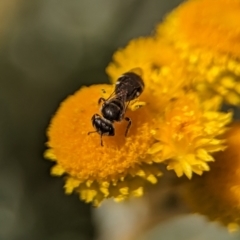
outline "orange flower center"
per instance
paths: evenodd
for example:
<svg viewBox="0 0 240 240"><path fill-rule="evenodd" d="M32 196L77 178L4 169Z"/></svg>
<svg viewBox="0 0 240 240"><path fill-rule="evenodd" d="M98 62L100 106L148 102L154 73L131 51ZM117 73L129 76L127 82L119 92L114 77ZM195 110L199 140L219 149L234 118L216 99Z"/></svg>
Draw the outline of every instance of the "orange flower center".
<svg viewBox="0 0 240 240"><path fill-rule="evenodd" d="M96 85L89 87L85 87L66 99L61 105L58 111L52 121L48 132L49 140L48 144L56 158L59 165L63 167L67 173L80 179L99 180L99 181L119 179L119 176L124 176L132 170L130 168L145 161L147 149L152 142L149 123L152 117L148 111L147 106L133 112L128 109L125 115L132 120L132 124L126 138L124 135L128 123L124 120L114 123L115 129L115 136L103 136L103 147L100 143L100 136L97 132L89 135L87 133L94 130L91 121L92 114L99 113L99 107L97 102L101 95L101 89L103 89L110 95L112 90L112 86L106 85Z"/></svg>

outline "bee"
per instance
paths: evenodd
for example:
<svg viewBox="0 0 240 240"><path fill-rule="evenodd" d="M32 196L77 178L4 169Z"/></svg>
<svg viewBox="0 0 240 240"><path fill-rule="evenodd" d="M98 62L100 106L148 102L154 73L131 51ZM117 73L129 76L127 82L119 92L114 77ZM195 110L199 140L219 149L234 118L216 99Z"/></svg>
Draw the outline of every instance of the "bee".
<svg viewBox="0 0 240 240"><path fill-rule="evenodd" d="M96 131L89 132L88 135L92 133L98 133L100 136L101 146L103 146L103 142L102 139L103 135L111 136L115 136L114 122L119 122L123 120L123 119L128 122L125 132L125 138L127 135L130 127L132 123L131 119L129 117L125 117L125 113L130 102L140 96L144 89L144 83L141 76L132 71L129 71L120 76L116 82L114 92L106 99L101 97L98 101L99 106L101 103L101 115L97 114L94 114L91 119L92 124Z"/></svg>

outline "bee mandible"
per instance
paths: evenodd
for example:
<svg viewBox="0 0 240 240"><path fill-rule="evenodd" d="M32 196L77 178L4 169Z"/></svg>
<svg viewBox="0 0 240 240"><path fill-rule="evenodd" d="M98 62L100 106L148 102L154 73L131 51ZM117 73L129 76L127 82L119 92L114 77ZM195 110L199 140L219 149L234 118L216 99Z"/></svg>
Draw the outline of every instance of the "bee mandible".
<svg viewBox="0 0 240 240"><path fill-rule="evenodd" d="M123 120L123 119L128 122L125 132L125 138L127 135L130 127L132 123L131 119L129 117L125 117L125 113L130 102L140 96L144 89L144 83L141 76L132 71L129 71L120 76L116 82L114 92L106 99L101 97L98 101L99 106L101 103L101 115L97 114L94 114L91 119L93 127L95 128L95 131L89 132L88 135L92 133L98 133L100 136L101 146L103 146L102 136L104 135L111 136L115 136L114 122L119 122Z"/></svg>

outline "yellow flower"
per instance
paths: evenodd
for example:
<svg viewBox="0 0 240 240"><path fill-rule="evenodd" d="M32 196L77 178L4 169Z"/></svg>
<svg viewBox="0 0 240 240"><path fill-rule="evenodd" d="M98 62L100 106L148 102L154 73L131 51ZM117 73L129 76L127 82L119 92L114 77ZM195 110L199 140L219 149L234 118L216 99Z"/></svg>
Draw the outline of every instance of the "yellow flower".
<svg viewBox="0 0 240 240"><path fill-rule="evenodd" d="M127 46L117 51L113 56L113 60L106 69L107 74L110 76L111 82L114 83L121 74L130 70L130 69L141 68L142 70L142 76L145 82L146 88L151 87L151 75L154 70L158 70L168 78L168 74L172 74L170 68L171 66L176 74L175 77L176 77L185 70L182 67L181 62L177 61L178 57L172 48L172 47L165 43L165 42L158 39L156 40L154 36L148 37L142 37L137 39L131 40ZM184 82L180 77L179 82ZM176 78L175 81L176 84Z"/></svg>
<svg viewBox="0 0 240 240"><path fill-rule="evenodd" d="M190 204L195 212L203 214L213 221L218 221L228 227L231 232L238 229L240 225L240 154L239 150L240 146L240 123L239 122L232 124L231 128L224 136L227 141L228 148L223 152L219 152L213 155L216 161L210 164L211 171L205 173L200 177L194 176L191 181L186 182L186 199Z"/></svg>
<svg viewBox="0 0 240 240"><path fill-rule="evenodd" d="M131 196L141 196L148 183L154 184L162 174L160 170L161 165L166 165L168 170L174 170L178 177L185 175L190 179L193 173L200 175L205 171L209 171L209 162L214 161L213 152L225 150L225 141L219 137L226 131L226 126L231 120L233 114L220 111L223 99L232 104L240 104L240 83L238 82L240 74L240 63L234 59L232 52L227 52L223 49L190 41L187 36L182 25L182 14L187 8L187 2L175 10L159 28L155 36L145 37L133 40L124 48L116 52L113 57L113 62L106 68L112 84L125 72L132 71L142 76L145 84L145 88L140 98L130 103L126 115L131 118L132 124L128 137L124 136L127 122L115 123L115 136L103 136L104 147L100 143L100 136L96 134L87 135L92 130L91 117L99 111L97 101L101 97L101 89L105 89L106 99L113 91L113 85L96 85L82 88L63 102L52 120L48 130L48 149L44 156L56 162L52 170L52 175L66 175L65 193L79 192L80 198L97 206L101 203L103 199L111 197L118 201L123 200ZM200 1L205 2L205 0L191 0L188 5L192 7ZM139 110L137 106L143 106Z"/></svg>
<svg viewBox="0 0 240 240"><path fill-rule="evenodd" d="M144 37L132 40L126 47L119 50L113 55L113 60L106 69L107 74L110 76L110 82L115 83L119 76L123 73L132 69L141 69L141 75L144 80L145 88L143 95L147 97L147 101L148 106L156 111L163 112L165 107L172 98L176 98L185 94L185 90L184 88L192 83L191 79L186 74L184 67L179 60L177 56L170 46L161 41L157 40L153 37Z"/></svg>
<svg viewBox="0 0 240 240"><path fill-rule="evenodd" d="M166 34L170 37L174 35L175 39L171 39L178 45L186 45L204 47L211 49L215 51L225 53L235 57L240 57L240 48L239 44L240 38L240 4L239 0L220 0L216 1L202 0L190 0L183 3L170 14L166 19L167 24L160 27L159 34ZM179 39L182 42L178 42Z"/></svg>
<svg viewBox="0 0 240 240"><path fill-rule="evenodd" d="M192 176L192 172L201 175L205 171L209 171L208 161L214 161L214 158L210 154L214 152L224 150L224 141L216 138L226 130L224 126L230 122L232 113L225 113L204 109L203 106L209 106L209 103L204 104L200 103L198 97L194 94L189 93L178 99L173 99L166 108L164 113L158 120L157 124L158 126L153 133L156 140L157 140L149 150L149 153L154 154L154 162L166 162L168 171L169 170L173 169L179 178L184 174L190 179Z"/></svg>
<svg viewBox="0 0 240 240"><path fill-rule="evenodd" d="M130 117L132 121L132 126L126 139L124 135L126 125L123 121L119 124L115 124L116 135L111 137L103 137L104 146L100 146L100 136L96 134L87 135L92 130L91 119L92 115L98 112L98 106L97 101L101 96L101 89L104 89L109 96L112 91L112 86L108 85L94 85L90 87L85 87L66 99L61 105L51 122L48 132L48 136L49 140L47 144L50 149L45 152L45 157L53 160L57 163L52 169L52 174L57 175L61 175L66 174L66 182L65 187L66 193L70 193L74 190L80 193L80 197L87 202L93 202L94 205L99 205L104 198L113 197L117 200L122 200L130 196L142 196L144 185L147 181L155 184L161 173L157 165L152 162L147 153L148 148L152 144L153 139L150 133L153 117L147 108L142 108L134 112L127 111L126 116Z"/></svg>
<svg viewBox="0 0 240 240"><path fill-rule="evenodd" d="M204 171L208 171L208 161L213 161L210 153L223 149L223 141L215 138L225 131L225 126L231 118L231 114L212 111L202 109L202 106L213 106L205 104L200 105L197 95L193 94L181 95L174 99L161 94L162 88L156 88L154 100L152 96L144 95L140 98L148 104L136 111L127 110L126 115L133 121L127 139L124 135L126 127L124 121L115 124L116 135L103 137L104 146L100 146L100 136L97 134L87 135L92 130L91 121L92 115L98 112L97 100L101 95L101 89L105 90L108 97L112 91L112 85L94 85L90 87L84 87L68 98L62 103L52 120L48 130L48 136L49 140L47 144L49 148L45 153L45 157L52 160L56 163L52 170L52 174L57 176L66 175L65 191L68 195L74 191L80 193L80 198L97 206L101 203L103 199L113 197L117 202L132 196L141 196L149 183L154 184L162 174L159 169L162 163L167 164L169 170L174 169L178 176L185 174L190 178L193 172L200 174ZM166 103L161 105L162 108L156 111L158 105L161 101Z"/></svg>
<svg viewBox="0 0 240 240"><path fill-rule="evenodd" d="M239 60L240 54L240 47L239 43L240 39L240 2L237 0L220 0L216 1L202 0L190 0L182 4L171 13L169 15L163 23L158 26L156 35L161 41L165 40L175 50L176 54L181 58L181 62L185 62L186 67L193 80L193 85L200 93L203 98L207 99L216 94L222 97L223 100L230 104L236 105L240 105L240 64Z"/></svg>
<svg viewBox="0 0 240 240"><path fill-rule="evenodd" d="M221 102L218 97L212 97L208 100L202 100L194 91L192 76L186 70L186 66L181 64L181 62L167 44L152 37L153 38L143 38L132 40L125 49L120 49L113 57L113 61L107 68L107 72L110 76L113 84L117 75L126 70L128 65L132 68L142 67L144 79L146 86L143 95L146 99L146 107L155 113L156 117L152 128L152 132L155 142L149 149L147 153L151 154L154 162L167 164L169 170L173 169L179 177L184 174L190 179L193 172L200 174L204 171L209 171L208 162L214 160L211 155L214 152L219 151L224 149L224 141L217 138L226 130L225 125L231 121L232 114L220 112ZM165 55L160 53L162 49L165 49Z"/></svg>

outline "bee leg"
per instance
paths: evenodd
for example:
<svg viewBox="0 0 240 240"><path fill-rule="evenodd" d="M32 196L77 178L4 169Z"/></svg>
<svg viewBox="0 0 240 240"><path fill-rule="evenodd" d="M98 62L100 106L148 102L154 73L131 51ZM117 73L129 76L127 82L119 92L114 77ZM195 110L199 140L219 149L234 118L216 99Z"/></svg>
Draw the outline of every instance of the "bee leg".
<svg viewBox="0 0 240 240"><path fill-rule="evenodd" d="M100 140L101 146L103 146L103 142L102 138L103 134L100 135Z"/></svg>
<svg viewBox="0 0 240 240"><path fill-rule="evenodd" d="M102 147L103 145L103 143L102 138L103 134L101 134L100 137L100 143ZM88 132L88 136L89 135L93 133L97 133L99 131L90 131L92 132Z"/></svg>
<svg viewBox="0 0 240 240"><path fill-rule="evenodd" d="M129 122L128 123L125 133L125 138L127 136L129 129L132 123L131 119L127 117L125 117L125 120Z"/></svg>
<svg viewBox="0 0 240 240"><path fill-rule="evenodd" d="M91 133L96 133L98 131L91 131L87 133L89 134L87 135L93 134Z"/></svg>
<svg viewBox="0 0 240 240"><path fill-rule="evenodd" d="M101 97L100 99L99 97L98 104L99 106L101 103L106 101L106 99Z"/></svg>

